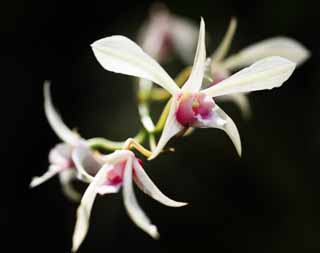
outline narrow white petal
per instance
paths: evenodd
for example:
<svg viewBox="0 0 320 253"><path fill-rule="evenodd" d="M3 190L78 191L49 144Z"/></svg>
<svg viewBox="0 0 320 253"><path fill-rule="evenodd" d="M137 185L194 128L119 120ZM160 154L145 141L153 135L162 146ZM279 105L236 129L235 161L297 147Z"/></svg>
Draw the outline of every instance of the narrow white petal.
<svg viewBox="0 0 320 253"><path fill-rule="evenodd" d="M242 150L241 145L241 141L239 133L237 128L234 122L233 121L219 106L215 105L213 112L214 112L213 121L210 122L210 127L217 128L222 130L225 131L228 136L229 136L235 147L239 156L241 156Z"/></svg>
<svg viewBox="0 0 320 253"><path fill-rule="evenodd" d="M138 186L142 191L150 196L154 199L165 205L172 207L180 207L186 205L187 205L187 203L174 201L163 194L152 181L146 173L142 167L137 160L134 160L134 167L136 175L135 180Z"/></svg>
<svg viewBox="0 0 320 253"><path fill-rule="evenodd" d="M163 68L152 58L147 54L135 43L129 39L123 36L112 36L96 41L91 45L94 53L98 61L106 70L114 72L138 77L150 80L158 84L172 94L178 93L179 88Z"/></svg>
<svg viewBox="0 0 320 253"><path fill-rule="evenodd" d="M229 101L235 103L239 108L242 114L242 115L245 119L249 119L251 116L252 112L250 102L247 95L242 93L233 93L235 94L231 94L224 96L217 97L215 100L218 102L227 102Z"/></svg>
<svg viewBox="0 0 320 253"><path fill-rule="evenodd" d="M60 172L61 172L61 168L57 166L53 165L50 165L49 169L43 175L39 177L33 177L29 186L32 188L36 187L50 179L54 176Z"/></svg>
<svg viewBox="0 0 320 253"><path fill-rule="evenodd" d="M159 236L156 226L152 224L150 220L143 211L140 207L136 199L133 188L132 179L132 156L127 159L125 170L124 172L123 185L123 192L124 204L128 213L128 214L132 220L136 225L156 240Z"/></svg>
<svg viewBox="0 0 320 253"><path fill-rule="evenodd" d="M214 97L219 96L235 93L247 92L274 88L279 87L288 79L293 72L295 68L295 63L281 57L273 56L275 57L269 57L258 61L249 67L245 68L226 79L207 89L203 90L203 92L210 96Z"/></svg>
<svg viewBox="0 0 320 253"><path fill-rule="evenodd" d="M153 151L151 156L148 158L149 160L153 159L159 154L170 139L184 128L181 124L177 122L175 114L177 106L176 96L175 96L172 101L169 113L161 136L154 151Z"/></svg>
<svg viewBox="0 0 320 253"><path fill-rule="evenodd" d="M75 148L74 149L72 153L72 159L75 165L76 169L78 173L78 178L83 181L87 182L91 182L93 180L93 176L91 175L95 175L100 168L102 164L97 161L93 156L93 154L89 147L85 145L80 145Z"/></svg>
<svg viewBox="0 0 320 253"><path fill-rule="evenodd" d="M60 116L55 109L52 102L51 97L50 87L50 83L49 81L45 81L44 86L44 103L45 113L48 121L50 125L58 137L65 142L72 145L77 145L80 139L80 138L77 134L72 131L65 125Z"/></svg>
<svg viewBox="0 0 320 253"><path fill-rule="evenodd" d="M81 194L75 189L72 183L77 178L76 175L76 170L74 169L68 169L59 174L59 178L63 192L66 196L66 197L75 202L79 202L81 198Z"/></svg>
<svg viewBox="0 0 320 253"><path fill-rule="evenodd" d="M224 66L230 70L248 66L256 61L266 57L274 56L278 56L286 58L298 65L302 64L310 55L310 53L302 44L295 40L290 38L284 37L277 37L273 38L267 39L253 45L247 47L242 50L238 53L232 56L225 60Z"/></svg>
<svg viewBox="0 0 320 253"><path fill-rule="evenodd" d="M176 51L181 58L187 65L192 64L192 63L194 56L194 52L196 48L197 39L198 35L198 27L195 23L188 19L175 16L172 16L171 21L171 28L170 26L171 33L171 37L173 40L174 46Z"/></svg>
<svg viewBox="0 0 320 253"><path fill-rule="evenodd" d="M100 170L94 178L86 190L83 196L80 204L77 210L77 217L73 237L73 243L72 250L73 252L77 251L79 247L83 241L88 231L89 227L89 221L92 208L95 199L97 194L97 187L104 183L108 170L113 167L106 163Z"/></svg>
<svg viewBox="0 0 320 253"><path fill-rule="evenodd" d="M202 18L201 19L200 28L197 49L191 74L190 75L190 76L184 85L183 84L182 90L185 91L195 92L199 91L201 87L205 69L206 54L205 41L205 24Z"/></svg>

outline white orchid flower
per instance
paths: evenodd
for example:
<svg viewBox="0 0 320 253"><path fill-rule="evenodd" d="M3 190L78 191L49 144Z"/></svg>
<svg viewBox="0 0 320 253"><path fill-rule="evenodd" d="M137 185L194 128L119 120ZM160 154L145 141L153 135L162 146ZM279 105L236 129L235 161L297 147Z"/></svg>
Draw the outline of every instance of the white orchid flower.
<svg viewBox="0 0 320 253"><path fill-rule="evenodd" d="M175 50L184 61L192 61L193 57L193 50L196 46L198 29L195 23L188 19L173 15L164 4L157 3L151 6L149 18L142 26L138 35L138 43L145 51L148 54L159 62L162 62L168 59L174 50Z"/></svg>
<svg viewBox="0 0 320 253"><path fill-rule="evenodd" d="M149 159L156 157L162 150L168 141L175 135L182 130L188 127L196 127L205 128L209 127L222 129L228 134L234 144L239 155L241 154L241 143L238 131L232 119L214 102L213 97L238 93L248 92L258 90L270 89L281 86L289 77L295 68L295 63L281 57L269 57L258 61L249 67L238 72L214 86L204 90L200 90L204 76L206 56L205 43L205 25L203 19L201 19L200 29L197 49L191 74L181 89L158 63L148 55L136 44L128 38L121 36L113 36L102 39L95 42L91 45L97 59L106 70L147 79L152 81L168 91L172 96L172 100L170 109L162 134L152 155Z"/></svg>
<svg viewBox="0 0 320 253"><path fill-rule="evenodd" d="M78 177L78 173L76 169L76 165L86 168L87 172L93 175L97 172L101 165L90 150L85 140L83 139L77 134L69 129L64 123L59 115L54 108L51 98L50 89L50 83L46 81L44 85L44 103L45 113L49 123L56 134L63 142L56 145L49 153L49 161L50 165L48 171L43 174L42 176L33 178L30 184L31 188L38 186L54 176L58 175L64 192L66 196L73 200L79 200L81 196L72 186L72 181ZM82 177L83 181L87 178Z"/></svg>
<svg viewBox="0 0 320 253"><path fill-rule="evenodd" d="M141 161L135 157L134 153L128 150L118 150L104 157L104 164L95 177L90 178L91 182L84 194L77 212L77 219L74 230L72 251L76 252L84 239L88 231L90 215L95 198L97 194L101 195L118 192L122 186L122 189L124 204L128 214L134 223L140 228L156 240L159 236L156 226L152 224L150 220L139 206L134 193L132 181L134 181L141 190L156 200L165 205L172 207L180 207L185 205L187 203L177 202L166 197L155 185L145 172L141 165Z"/></svg>

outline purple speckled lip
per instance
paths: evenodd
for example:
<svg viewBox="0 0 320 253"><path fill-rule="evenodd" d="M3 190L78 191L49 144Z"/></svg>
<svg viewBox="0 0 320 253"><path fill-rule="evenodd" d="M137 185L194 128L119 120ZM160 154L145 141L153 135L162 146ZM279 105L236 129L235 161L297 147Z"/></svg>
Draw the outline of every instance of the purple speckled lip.
<svg viewBox="0 0 320 253"><path fill-rule="evenodd" d="M178 107L176 111L176 118L179 123L186 127L191 126L196 123L201 119L205 120L212 116L212 110L215 104L212 98L209 97L205 94L200 92L198 93L183 93L179 95L178 100Z"/></svg>

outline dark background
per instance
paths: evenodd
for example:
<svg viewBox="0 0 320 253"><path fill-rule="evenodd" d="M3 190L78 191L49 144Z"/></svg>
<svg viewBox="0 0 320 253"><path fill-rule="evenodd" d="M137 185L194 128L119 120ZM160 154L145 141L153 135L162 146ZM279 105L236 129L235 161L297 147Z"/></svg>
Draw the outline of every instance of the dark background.
<svg viewBox="0 0 320 253"><path fill-rule="evenodd" d="M174 199L190 202L189 206L178 209L164 207L136 190L140 204L160 231L161 240L155 242L132 223L125 212L120 194L98 198L93 209L90 231L79 252L90 252L94 253L129 250L143 252L303 252L317 252L320 248L320 193L318 164L320 137L318 109L320 105L319 50L318 6L309 1L298 0L238 1L167 1L168 6L174 13L199 21L200 16L204 16L211 41L208 52L216 46L222 36L231 16L237 16L239 24L231 52L265 38L280 35L293 37L309 48L313 55L302 67L298 68L281 89L249 94L253 110L253 118L247 121L242 118L237 108L231 104L220 104L238 125L243 144L243 157L239 159L230 141L224 133L218 130L197 130L192 136L170 142L177 148L175 154L162 155L154 161L145 163L146 170L162 191ZM122 34L134 39L139 27L147 16L151 1L50 1L8 1L2 9L1 26L3 30L1 57L3 77L1 99L3 111L2 118L2 188L1 226L4 232L2 243L7 242L8 234L12 235L11 247L20 247L26 252L68 252L70 248L76 208L76 204L69 202L60 191L58 179L54 179L33 190L27 189L32 176L42 174L48 167L47 155L50 148L59 141L50 128L44 116L42 90L43 80L52 80L53 100L69 127L77 127L84 137L103 136L116 140L120 140L134 135L139 127L139 123L132 79L104 71L95 59L89 45L97 39L114 34ZM175 71L168 69L173 76Z"/></svg>

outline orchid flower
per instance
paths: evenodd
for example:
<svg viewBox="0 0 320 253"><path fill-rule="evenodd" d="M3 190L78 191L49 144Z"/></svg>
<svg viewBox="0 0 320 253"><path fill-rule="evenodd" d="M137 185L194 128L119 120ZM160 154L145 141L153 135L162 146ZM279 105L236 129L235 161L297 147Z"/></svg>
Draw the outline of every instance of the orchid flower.
<svg viewBox="0 0 320 253"><path fill-rule="evenodd" d="M156 200L165 205L172 207L180 207L185 205L187 203L177 202L166 197L155 185L145 172L141 165L141 161L137 159L132 151L126 150L118 150L102 158L104 159L104 164L98 172L95 177L90 176L84 171L86 177L90 179L91 182L84 194L77 212L77 219L74 230L72 251L76 252L84 239L88 231L90 215L95 198L97 194L103 195L118 192L122 186L122 190L124 204L128 214L134 223L140 228L156 240L159 236L156 226L152 224L150 220L139 206L134 193L132 181L134 181L141 190Z"/></svg>
<svg viewBox="0 0 320 253"><path fill-rule="evenodd" d="M197 26L190 20L172 14L164 4L157 3L151 6L149 18L141 27L138 37L138 43L145 51L148 54L159 62L167 60L174 50L177 52L184 61L192 61L193 57L192 51L196 45L197 35Z"/></svg>
<svg viewBox="0 0 320 253"><path fill-rule="evenodd" d="M200 28L197 50L193 66L190 76L181 89L158 63L143 51L139 46L129 39L123 36L112 36L97 41L92 44L93 51L98 61L106 70L147 79L152 81L168 91L172 96L171 106L169 112L162 134L152 155L149 159L155 158L162 150L168 141L179 132L189 127L199 127L203 128L210 127L222 129L228 134L234 144L239 155L241 154L241 143L238 131L232 119L216 104L212 98L228 94L248 92L258 90L270 89L281 86L289 77L295 68L295 63L281 57L268 57L258 61L228 78L211 87L200 91L204 75L206 58L205 41L205 25L202 18Z"/></svg>
<svg viewBox="0 0 320 253"><path fill-rule="evenodd" d="M30 184L31 188L38 186L54 176L58 175L64 192L69 198L76 201L80 199L80 194L72 187L72 181L78 177L78 174L76 168L77 165L87 169L90 174L94 175L101 165L97 159L90 150L85 140L83 139L77 134L69 129L64 123L59 115L54 108L51 98L50 89L50 84L46 81L44 85L44 106L47 119L52 128L57 135L63 142L58 144L53 148L51 150L49 154L49 159L50 165L48 171L43 174L42 176L33 178ZM86 177L82 177L81 180L87 181Z"/></svg>

